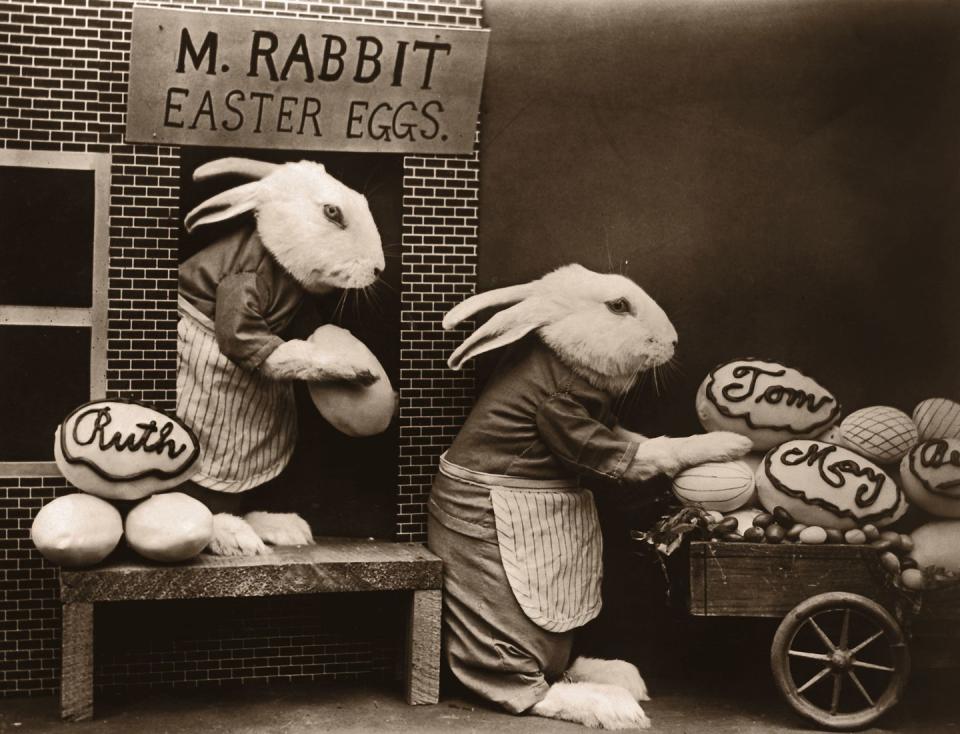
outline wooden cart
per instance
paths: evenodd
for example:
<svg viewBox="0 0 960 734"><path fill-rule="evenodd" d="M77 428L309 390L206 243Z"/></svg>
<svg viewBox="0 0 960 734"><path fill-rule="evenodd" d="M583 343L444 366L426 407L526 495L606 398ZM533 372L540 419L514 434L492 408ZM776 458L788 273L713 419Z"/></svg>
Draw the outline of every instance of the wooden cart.
<svg viewBox="0 0 960 734"><path fill-rule="evenodd" d="M826 728L840 730L861 728L876 720L899 701L911 668L911 645L926 629L933 631L960 621L960 592L955 588L926 592L912 600L895 588L878 563L878 551L868 546L734 543L697 541L689 545L689 577L677 580L690 584L685 600L690 613L699 616L782 618L771 645L771 667L777 685L789 704L799 713Z"/></svg>

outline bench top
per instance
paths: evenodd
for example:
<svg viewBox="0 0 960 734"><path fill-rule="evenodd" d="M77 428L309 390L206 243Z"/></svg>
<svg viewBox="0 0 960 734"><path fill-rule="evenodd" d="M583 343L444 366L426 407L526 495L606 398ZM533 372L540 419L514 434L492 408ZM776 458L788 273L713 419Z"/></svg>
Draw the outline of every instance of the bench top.
<svg viewBox="0 0 960 734"><path fill-rule="evenodd" d="M81 602L267 596L329 592L418 590L440 589L443 562L421 544L344 538L317 538L314 546L275 547L273 553L259 556L227 557L204 554L182 564L159 564L140 559L109 562L99 566L77 570L63 569L59 575L62 602Z"/></svg>

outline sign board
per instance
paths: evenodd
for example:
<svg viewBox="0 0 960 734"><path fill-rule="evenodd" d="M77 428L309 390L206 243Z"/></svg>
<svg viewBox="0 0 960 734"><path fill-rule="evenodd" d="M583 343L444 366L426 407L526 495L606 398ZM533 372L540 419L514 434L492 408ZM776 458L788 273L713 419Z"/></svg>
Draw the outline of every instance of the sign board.
<svg viewBox="0 0 960 734"><path fill-rule="evenodd" d="M281 18L138 7L134 8L126 129L126 141L207 146L451 154L472 152L487 48L488 31Z"/></svg>

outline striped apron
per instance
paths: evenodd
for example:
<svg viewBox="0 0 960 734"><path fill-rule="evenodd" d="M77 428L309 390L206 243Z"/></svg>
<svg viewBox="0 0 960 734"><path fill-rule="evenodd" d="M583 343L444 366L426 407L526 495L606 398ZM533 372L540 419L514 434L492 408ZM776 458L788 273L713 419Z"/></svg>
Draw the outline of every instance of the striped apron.
<svg viewBox="0 0 960 734"><path fill-rule="evenodd" d="M502 565L514 597L525 615L537 626L550 632L561 633L581 626L597 616L601 610L602 538L592 492L579 488L577 479L537 480L478 472L454 464L440 457L440 473L451 481L488 489Z"/></svg>
<svg viewBox="0 0 960 734"><path fill-rule="evenodd" d="M243 369L224 356L217 343L213 323L182 297L178 301L179 320L178 329L177 414L197 435L202 448L201 469L191 480L212 490L235 493L254 488L277 476L286 466L293 452L297 434L296 413L292 383L269 380L256 372Z"/></svg>

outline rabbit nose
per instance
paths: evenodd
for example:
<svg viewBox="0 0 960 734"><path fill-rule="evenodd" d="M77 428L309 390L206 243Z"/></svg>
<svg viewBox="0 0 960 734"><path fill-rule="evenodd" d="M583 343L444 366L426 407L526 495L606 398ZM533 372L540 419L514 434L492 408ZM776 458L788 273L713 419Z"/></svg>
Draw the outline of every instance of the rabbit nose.
<svg viewBox="0 0 960 734"><path fill-rule="evenodd" d="M376 267L374 267L373 272L375 277L379 277L382 272L383 272L382 268Z"/></svg>

